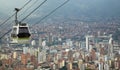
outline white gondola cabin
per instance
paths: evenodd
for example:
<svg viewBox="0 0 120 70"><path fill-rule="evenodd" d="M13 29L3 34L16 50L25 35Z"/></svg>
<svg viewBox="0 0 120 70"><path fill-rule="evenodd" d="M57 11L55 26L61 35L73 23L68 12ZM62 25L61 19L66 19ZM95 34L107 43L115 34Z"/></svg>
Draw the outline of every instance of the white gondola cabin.
<svg viewBox="0 0 120 70"><path fill-rule="evenodd" d="M18 43L22 44L30 42L29 41L31 36L29 28L27 24L25 23L20 23L22 24L18 24L14 25L12 30L11 37L11 43Z"/></svg>

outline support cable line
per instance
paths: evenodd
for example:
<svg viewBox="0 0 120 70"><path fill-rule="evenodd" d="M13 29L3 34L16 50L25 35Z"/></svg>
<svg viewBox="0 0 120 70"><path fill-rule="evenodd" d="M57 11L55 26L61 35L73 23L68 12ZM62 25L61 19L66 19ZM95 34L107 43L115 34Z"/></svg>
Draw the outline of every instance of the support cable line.
<svg viewBox="0 0 120 70"><path fill-rule="evenodd" d="M35 5L39 0L36 0L33 4L29 6L30 7L26 9L23 13L18 16L19 18L21 16L29 10L27 9L29 9Z"/></svg>
<svg viewBox="0 0 120 70"><path fill-rule="evenodd" d="M49 13L45 16L42 18L40 19L42 20L40 20L34 24L34 27L37 23L38 24L43 20L55 12L60 8L70 1L71 0L68 0L66 1L56 8Z"/></svg>
<svg viewBox="0 0 120 70"><path fill-rule="evenodd" d="M11 29L9 30L0 37L0 39L1 39L10 32L13 30Z"/></svg>
<svg viewBox="0 0 120 70"><path fill-rule="evenodd" d="M21 10L31 2L33 0L29 0L28 2L24 4L22 8L19 9Z"/></svg>
<svg viewBox="0 0 120 70"><path fill-rule="evenodd" d="M39 8L48 0L45 0L40 4L32 11L25 17L19 22L21 22L25 20L27 18Z"/></svg>
<svg viewBox="0 0 120 70"><path fill-rule="evenodd" d="M7 22L9 20L15 15L15 12L12 16L8 17L5 21L0 24L0 26L1 26Z"/></svg>
<svg viewBox="0 0 120 70"><path fill-rule="evenodd" d="M0 27L4 24L14 16L15 16L16 13L14 13L14 14L7 18L4 22L0 24ZM33 0L29 0L28 2L23 5L20 9L21 10L31 2Z"/></svg>

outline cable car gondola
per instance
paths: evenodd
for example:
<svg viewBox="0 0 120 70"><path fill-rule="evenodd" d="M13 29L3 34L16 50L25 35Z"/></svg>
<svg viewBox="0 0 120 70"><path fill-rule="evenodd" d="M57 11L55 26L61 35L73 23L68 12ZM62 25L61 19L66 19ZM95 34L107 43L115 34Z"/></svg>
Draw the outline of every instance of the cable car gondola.
<svg viewBox="0 0 120 70"><path fill-rule="evenodd" d="M16 43L24 44L29 42L31 36L29 28L27 24L26 23L22 23L17 21L17 12L20 10L18 9L14 9L17 11L16 14L16 18L15 23L16 23L13 27L11 34L11 43L15 43L18 44Z"/></svg>

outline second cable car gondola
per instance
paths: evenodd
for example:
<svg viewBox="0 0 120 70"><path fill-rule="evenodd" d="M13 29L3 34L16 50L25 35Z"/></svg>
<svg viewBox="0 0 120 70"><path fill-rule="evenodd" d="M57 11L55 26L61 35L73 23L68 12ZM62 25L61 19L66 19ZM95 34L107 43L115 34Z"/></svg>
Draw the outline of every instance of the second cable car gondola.
<svg viewBox="0 0 120 70"><path fill-rule="evenodd" d="M13 27L11 34L11 43L15 43L18 44L16 43L24 44L29 42L31 35L28 25L26 23L22 23L17 21L17 12L20 10L16 8L15 7L16 12L15 21L15 25Z"/></svg>

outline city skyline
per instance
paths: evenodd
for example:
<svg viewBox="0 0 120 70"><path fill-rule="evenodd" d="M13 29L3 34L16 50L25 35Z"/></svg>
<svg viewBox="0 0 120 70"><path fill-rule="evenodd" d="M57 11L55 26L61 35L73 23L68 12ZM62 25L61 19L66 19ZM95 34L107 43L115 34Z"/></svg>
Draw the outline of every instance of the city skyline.
<svg viewBox="0 0 120 70"><path fill-rule="evenodd" d="M119 6L120 8L120 0L14 0L8 1L4 0L0 0L0 55L0 70L119 70L120 68L120 11Z"/></svg>

